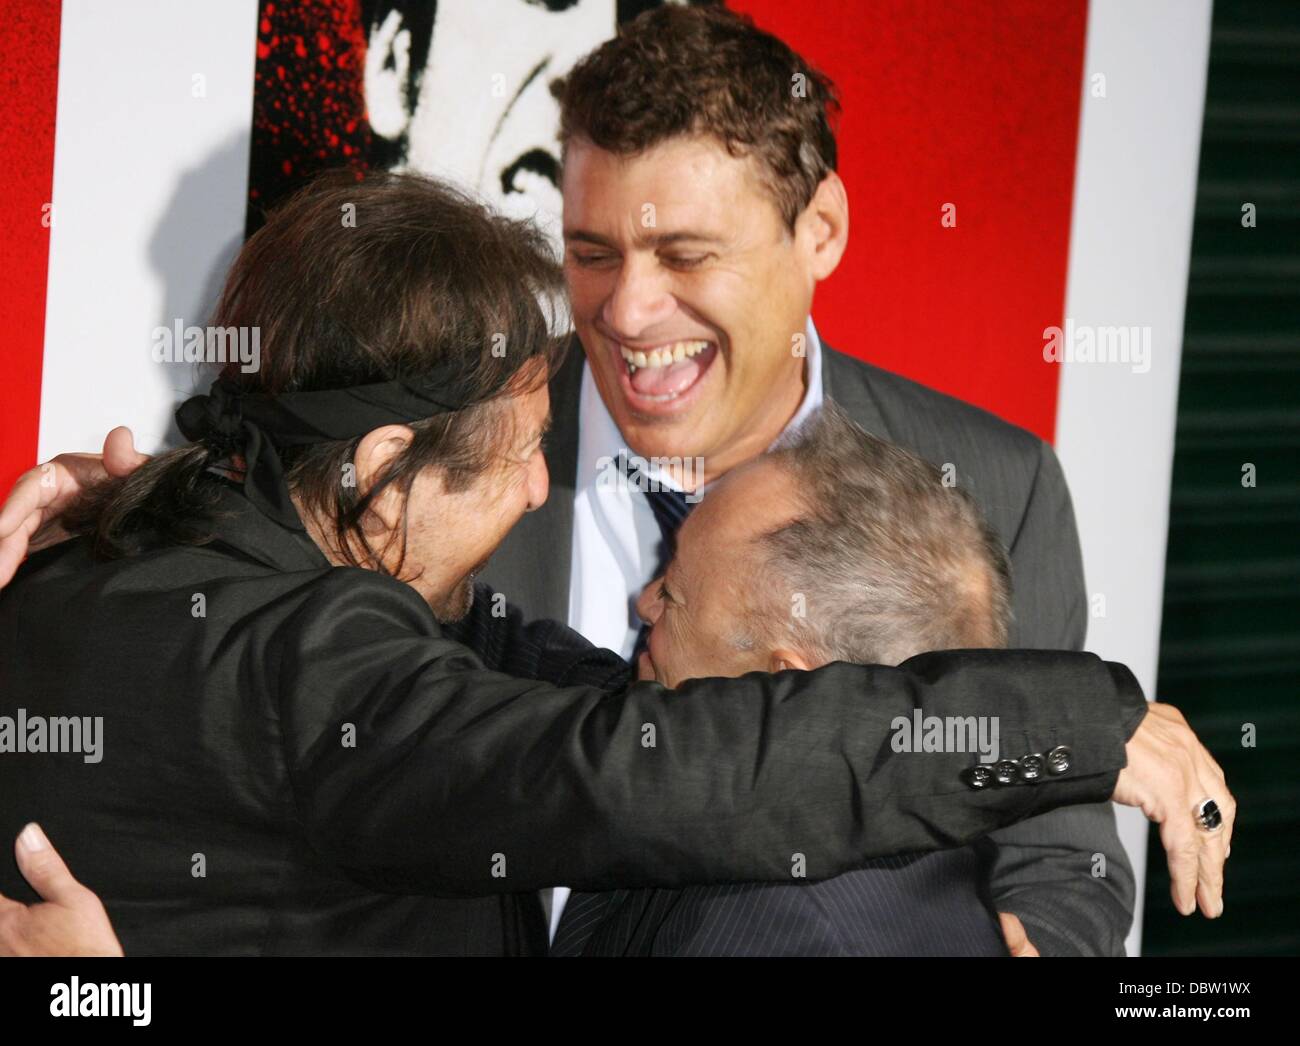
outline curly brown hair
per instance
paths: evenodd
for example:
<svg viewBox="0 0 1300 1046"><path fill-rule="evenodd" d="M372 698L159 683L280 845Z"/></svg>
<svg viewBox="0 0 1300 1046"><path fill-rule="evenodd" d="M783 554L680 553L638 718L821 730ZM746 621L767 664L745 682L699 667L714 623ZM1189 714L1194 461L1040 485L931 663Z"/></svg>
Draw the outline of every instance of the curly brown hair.
<svg viewBox="0 0 1300 1046"><path fill-rule="evenodd" d="M668 139L686 135L709 135L723 143L731 155L755 157L764 183L791 230L824 177L836 168L837 150L833 125L841 107L832 81L776 37L757 28L751 19L718 6L672 6L649 10L622 27L618 35L589 54L551 88L561 107L560 140L566 152L570 140L584 139L609 152L632 156Z"/></svg>

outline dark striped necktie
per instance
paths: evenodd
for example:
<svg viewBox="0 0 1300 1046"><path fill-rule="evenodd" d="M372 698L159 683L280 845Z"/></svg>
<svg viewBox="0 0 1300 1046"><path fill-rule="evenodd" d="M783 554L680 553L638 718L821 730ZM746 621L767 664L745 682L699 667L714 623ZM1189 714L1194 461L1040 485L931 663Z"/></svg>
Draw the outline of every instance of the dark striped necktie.
<svg viewBox="0 0 1300 1046"><path fill-rule="evenodd" d="M655 575L660 576L666 568L675 550L677 532L693 507L686 494L679 491L663 488L642 470L630 462L626 452L621 452L618 461L620 471L647 501L659 528L661 538Z"/></svg>
<svg viewBox="0 0 1300 1046"><path fill-rule="evenodd" d="M661 539L655 577L661 576L675 550L677 532L694 506L682 492L662 488L641 470L630 462L626 452L621 452L618 459L619 471L647 501L658 525ZM587 893L575 891L569 896L549 954L556 956L575 956L581 954L587 941L604 920L606 914L617 907L611 902L626 896L626 891ZM650 627L643 623L632 656L633 663L644 648Z"/></svg>
<svg viewBox="0 0 1300 1046"><path fill-rule="evenodd" d="M660 532L660 541L654 575L649 580L662 576L675 552L677 534L682 524L694 506L683 492L664 488L629 461L626 452L621 452L618 460L620 471L648 502ZM650 628L648 624L642 623L632 655L633 664L645 648Z"/></svg>

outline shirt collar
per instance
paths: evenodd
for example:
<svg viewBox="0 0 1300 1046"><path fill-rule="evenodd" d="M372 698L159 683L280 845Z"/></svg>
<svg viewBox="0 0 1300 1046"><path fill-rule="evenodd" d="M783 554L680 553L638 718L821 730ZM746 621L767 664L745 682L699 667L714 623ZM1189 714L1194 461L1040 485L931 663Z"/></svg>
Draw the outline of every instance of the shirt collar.
<svg viewBox="0 0 1300 1046"><path fill-rule="evenodd" d="M824 397L822 373L822 348L820 338L810 315L806 324L805 393L799 407L783 431L782 435L799 427L813 413L822 406Z"/></svg>

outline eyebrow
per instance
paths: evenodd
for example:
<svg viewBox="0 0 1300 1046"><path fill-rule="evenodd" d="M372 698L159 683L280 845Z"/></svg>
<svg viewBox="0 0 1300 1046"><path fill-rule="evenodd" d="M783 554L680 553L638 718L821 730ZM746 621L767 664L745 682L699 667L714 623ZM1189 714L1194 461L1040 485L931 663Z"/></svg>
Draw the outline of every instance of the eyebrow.
<svg viewBox="0 0 1300 1046"><path fill-rule="evenodd" d="M549 431L553 420L553 414L549 408L547 415L538 427L529 436L526 440L517 445L509 452L511 455L523 453L534 444L542 440Z"/></svg>
<svg viewBox="0 0 1300 1046"><path fill-rule="evenodd" d="M552 427L553 417L552 411L548 408L548 413L537 430L532 440L530 440L530 444L545 437Z"/></svg>
<svg viewBox="0 0 1300 1046"><path fill-rule="evenodd" d="M672 593L668 588L666 582L666 573L660 580L660 594L671 603L679 606L683 605Z"/></svg>
<svg viewBox="0 0 1300 1046"><path fill-rule="evenodd" d="M656 233L637 238L638 245L644 244L656 247L668 246L681 242L693 242L720 245L725 241L719 236L701 231L683 230L672 232ZM566 243L584 243L616 249L616 245L609 239L593 232L580 229L566 229L563 234Z"/></svg>

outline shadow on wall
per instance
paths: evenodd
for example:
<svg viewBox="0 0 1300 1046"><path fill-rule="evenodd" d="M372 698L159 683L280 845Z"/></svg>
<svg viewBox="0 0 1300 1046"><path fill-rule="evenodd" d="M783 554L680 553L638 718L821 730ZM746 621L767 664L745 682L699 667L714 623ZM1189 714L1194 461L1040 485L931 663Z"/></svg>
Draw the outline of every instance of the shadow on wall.
<svg viewBox="0 0 1300 1046"><path fill-rule="evenodd" d="M227 270L242 245L244 221L243 190L248 176L249 142L247 134L233 135L205 160L182 175L149 242L149 262L163 289L156 325L174 331L178 320L182 327L206 326L221 291ZM180 402L207 387L221 367L217 363L168 362L155 369L165 391L158 399L169 404L151 430L164 433L163 442L167 449L186 442L176 426L173 414ZM212 247L213 201L228 197L232 186L241 186L240 205L230 226L233 232L214 254ZM173 344L173 354L184 346Z"/></svg>

